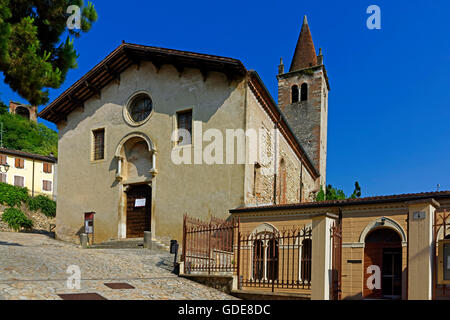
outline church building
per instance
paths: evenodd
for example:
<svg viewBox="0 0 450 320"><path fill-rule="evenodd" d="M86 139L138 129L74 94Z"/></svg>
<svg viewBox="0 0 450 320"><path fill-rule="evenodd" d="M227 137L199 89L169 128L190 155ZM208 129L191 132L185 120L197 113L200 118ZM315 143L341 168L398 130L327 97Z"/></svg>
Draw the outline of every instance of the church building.
<svg viewBox="0 0 450 320"><path fill-rule="evenodd" d="M174 238L181 242L183 215L187 214L197 218L207 220L213 217L227 219L231 208L314 201L318 191L326 182L327 122L329 85L321 51L317 56L306 17L289 71L285 72L282 61L278 68L279 104L275 102L256 71L249 70L237 59L212 55L127 43L123 43L45 108L38 116L56 124L59 130L59 163L56 237L77 243L80 233L85 232L85 219L91 220L90 228L95 243L119 239L143 237L144 231L151 231L153 239L164 242ZM201 158L208 153L209 144L214 144L213 161ZM174 160L174 154L184 158L181 163ZM258 139L252 139L252 132L258 132ZM218 142L218 135L223 136L225 140ZM223 145L223 153L217 150Z"/></svg>

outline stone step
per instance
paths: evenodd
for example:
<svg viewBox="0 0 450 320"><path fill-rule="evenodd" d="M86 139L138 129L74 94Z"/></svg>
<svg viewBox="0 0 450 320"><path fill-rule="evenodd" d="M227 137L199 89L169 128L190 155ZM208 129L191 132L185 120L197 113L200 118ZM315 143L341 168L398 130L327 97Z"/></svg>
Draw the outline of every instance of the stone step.
<svg viewBox="0 0 450 320"><path fill-rule="evenodd" d="M135 239L130 239L112 240L90 246L90 248L97 249L125 249L129 248L132 249L136 249L143 248L143 238L133 238ZM166 251L170 251L170 246L158 240L152 240L152 249L157 250Z"/></svg>
<svg viewBox="0 0 450 320"><path fill-rule="evenodd" d="M135 239L130 239L112 240L90 246L90 248L107 249L109 248L114 249L123 249L130 248L134 249L143 248L143 238L133 238Z"/></svg>

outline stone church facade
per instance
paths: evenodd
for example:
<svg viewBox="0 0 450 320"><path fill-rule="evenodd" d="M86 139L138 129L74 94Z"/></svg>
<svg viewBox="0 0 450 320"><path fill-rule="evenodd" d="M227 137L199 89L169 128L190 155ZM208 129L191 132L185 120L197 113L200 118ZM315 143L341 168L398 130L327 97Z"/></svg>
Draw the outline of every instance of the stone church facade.
<svg viewBox="0 0 450 320"><path fill-rule="evenodd" d="M181 242L183 214L206 220L215 217L227 219L231 208L313 201L320 187L326 183L326 153L328 81L321 52L317 57L308 26L305 20L289 73L284 71L284 66L279 66L279 104L277 105L255 71L249 70L237 59L126 43L122 44L44 109L38 116L56 124L59 130L59 168L56 236L62 240L79 241L78 236L89 228L95 243L116 239L143 237L143 231L152 231L152 238L164 241L174 238ZM223 142L223 159L218 159L215 149L215 163L208 163L197 158L214 139L206 133L210 129L227 137L227 130L244 133L242 162L237 161L239 150L239 137L232 135L234 145L228 146L229 140ZM252 131L261 132L257 143L245 133ZM235 164L225 164L230 151L234 153ZM184 163L174 163L173 153L183 156ZM255 148L260 150L256 158L251 157ZM259 143L264 140L276 143Z"/></svg>

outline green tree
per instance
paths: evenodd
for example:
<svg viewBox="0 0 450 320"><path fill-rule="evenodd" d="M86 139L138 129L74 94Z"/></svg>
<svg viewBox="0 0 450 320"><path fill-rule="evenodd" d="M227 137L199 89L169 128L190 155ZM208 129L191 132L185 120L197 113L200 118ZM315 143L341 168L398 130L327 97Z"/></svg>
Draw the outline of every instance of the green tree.
<svg viewBox="0 0 450 320"><path fill-rule="evenodd" d="M88 32L93 24L97 19L97 13L91 2L85 6L83 0L0 0L0 70L4 75L4 80L14 91L34 105L41 105L48 102L48 91L44 88L58 88L64 81L69 70L77 67L78 54L74 48L73 40L70 40L69 36L79 37L82 32ZM66 13L69 5L78 5L81 9L81 30L68 30L67 22L72 13ZM66 40L61 40L62 35L68 33Z"/></svg>
<svg viewBox="0 0 450 320"><path fill-rule="evenodd" d="M358 182L355 182L355 189L352 195L349 197L346 196L343 190L333 187L331 184L327 185L325 192L322 186L316 196L316 200L317 202L321 201L330 200L341 200L359 198L361 195L361 189Z"/></svg>
<svg viewBox="0 0 450 320"><path fill-rule="evenodd" d="M57 152L58 136L56 132L48 128L43 124L39 123L37 124L26 119L18 115L8 113L0 114L0 122L3 123L3 146L6 148L18 150L38 154L47 156L52 152L56 158L57 156Z"/></svg>
<svg viewBox="0 0 450 320"><path fill-rule="evenodd" d="M361 196L361 189L359 184L357 180L355 183L355 188L353 194L349 197L352 199L360 198Z"/></svg>
<svg viewBox="0 0 450 320"><path fill-rule="evenodd" d="M1 101L0 102L0 115L4 114L8 112L8 106Z"/></svg>

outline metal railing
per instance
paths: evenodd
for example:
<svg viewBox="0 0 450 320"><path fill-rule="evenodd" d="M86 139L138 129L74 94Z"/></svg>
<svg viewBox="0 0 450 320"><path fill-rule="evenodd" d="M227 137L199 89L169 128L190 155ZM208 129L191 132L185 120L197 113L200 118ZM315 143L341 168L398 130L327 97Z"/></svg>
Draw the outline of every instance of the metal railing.
<svg viewBox="0 0 450 320"><path fill-rule="evenodd" d="M276 290L302 289L307 290L311 289L312 234L311 228L304 227L299 229L295 229L278 232L263 232L256 234L252 233L238 236L238 266L239 286L243 289L251 287L256 288L266 288L273 292Z"/></svg>
<svg viewBox="0 0 450 320"><path fill-rule="evenodd" d="M211 222L207 223L197 219L191 218L185 215L183 225L183 248L182 261L184 261L184 274L198 273L225 272L233 273L237 266L234 260L234 254L233 250L235 242L235 238L239 225L239 220L226 221L212 218Z"/></svg>

